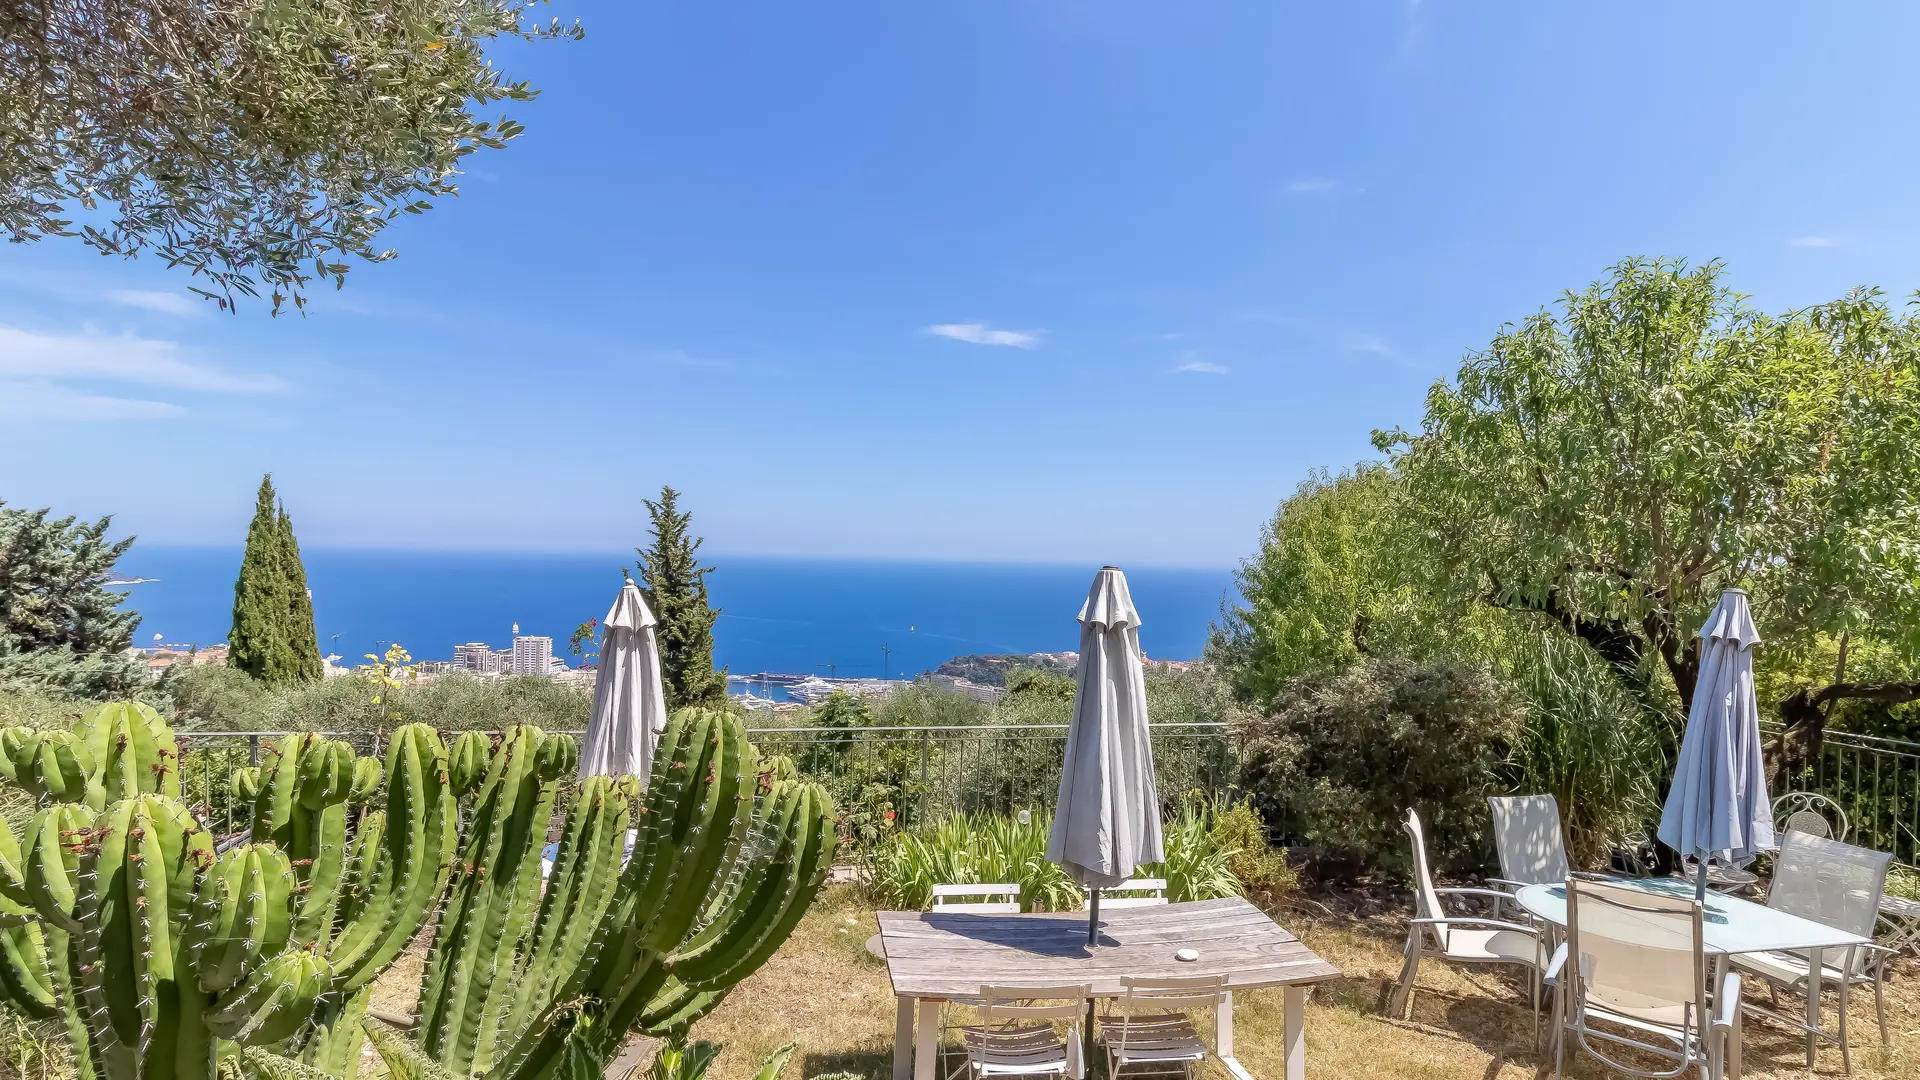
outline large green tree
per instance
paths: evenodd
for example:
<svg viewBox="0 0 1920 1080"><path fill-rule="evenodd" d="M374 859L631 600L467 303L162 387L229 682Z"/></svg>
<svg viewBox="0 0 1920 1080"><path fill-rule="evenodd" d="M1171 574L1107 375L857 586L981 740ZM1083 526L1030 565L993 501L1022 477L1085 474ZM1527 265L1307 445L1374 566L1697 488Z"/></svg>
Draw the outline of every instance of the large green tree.
<svg viewBox="0 0 1920 1080"><path fill-rule="evenodd" d="M578 37L579 27L534 21L531 0L25 0L0 6L0 226L17 242L49 235L76 236L103 253L128 256L147 251L206 280L204 294L222 305L267 291L277 312L287 298L299 305L314 278L343 283L349 256L380 262L393 254L375 246L382 228L401 213L418 214L452 193L464 157L480 147L498 148L522 131L511 119L481 120L475 110L503 100L529 101L535 92L494 70L482 50L496 38Z"/></svg>
<svg viewBox="0 0 1920 1080"><path fill-rule="evenodd" d="M288 514L278 500L269 475L262 479L235 592L232 627L229 636L229 664L268 685L310 682L322 678L323 668L304 568Z"/></svg>
<svg viewBox="0 0 1920 1080"><path fill-rule="evenodd" d="M1385 652L1418 654L1432 638L1435 613L1429 595L1411 587L1393 509L1400 496L1400 482L1392 469L1376 464L1364 464L1337 475L1318 473L1306 480L1280 507L1264 531L1259 552L1243 563L1236 576L1242 603L1227 611L1209 643L1209 659L1229 673L1236 693L1246 701L1268 702L1294 677L1310 672L1344 667L1365 655Z"/></svg>
<svg viewBox="0 0 1920 1080"><path fill-rule="evenodd" d="M1435 592L1546 618L1578 637L1632 681L1664 668L1685 708L1699 669L1695 631L1723 587L1747 587L1768 646L1791 653L1823 635L1865 630L1909 657L1920 654L1920 328L1870 289L1784 316L1762 313L1722 285L1720 266L1636 259L1618 264L1607 278L1501 333L1429 393L1422 430L1376 432L1376 445L1391 453L1405 492L1392 524L1421 547L1414 563ZM1917 690L1836 686L1815 693L1904 693Z"/></svg>
<svg viewBox="0 0 1920 1080"><path fill-rule="evenodd" d="M720 612L709 604L706 577L714 568L701 566L696 554L704 539L690 534L691 513L678 510L679 492L664 486L658 500L644 500L650 517L653 540L649 547L639 549L643 596L657 620L656 636L659 647L666 702L670 710L692 705L724 703L726 693L726 671L714 669L712 628Z"/></svg>
<svg viewBox="0 0 1920 1080"><path fill-rule="evenodd" d="M143 664L127 653L140 618L135 611L120 609L126 595L105 588L117 560L128 550L134 539L109 540L110 516L88 524L70 516L53 520L49 510L10 509L0 502L0 686L21 685L84 696L103 697L129 694L143 679Z"/></svg>

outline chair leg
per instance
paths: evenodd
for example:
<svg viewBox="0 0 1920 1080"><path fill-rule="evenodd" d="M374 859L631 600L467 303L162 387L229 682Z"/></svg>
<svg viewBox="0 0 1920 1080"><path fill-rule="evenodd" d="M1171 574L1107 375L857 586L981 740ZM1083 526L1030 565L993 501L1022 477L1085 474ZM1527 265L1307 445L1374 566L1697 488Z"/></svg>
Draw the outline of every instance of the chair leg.
<svg viewBox="0 0 1920 1080"><path fill-rule="evenodd" d="M1851 979L1850 972L1839 979L1839 1039L1843 1062L1844 1074L1851 1075L1850 1045L1848 1017L1850 1002L1850 989Z"/></svg>
<svg viewBox="0 0 1920 1080"><path fill-rule="evenodd" d="M1405 960L1399 986L1395 993L1395 1002L1390 1003L1390 1010L1397 1019L1408 1019L1411 1015L1415 981L1421 950L1417 936L1419 930L1416 926L1410 933L1405 952Z"/></svg>
<svg viewBox="0 0 1920 1080"><path fill-rule="evenodd" d="M1533 1028L1533 1044L1537 1053L1540 1046L1540 1006L1541 974L1538 968L1530 966L1530 1000Z"/></svg>
<svg viewBox="0 0 1920 1080"><path fill-rule="evenodd" d="M1882 1046L1889 1045L1889 1033L1884 994L1884 962L1875 968L1874 980L1875 1005Z"/></svg>

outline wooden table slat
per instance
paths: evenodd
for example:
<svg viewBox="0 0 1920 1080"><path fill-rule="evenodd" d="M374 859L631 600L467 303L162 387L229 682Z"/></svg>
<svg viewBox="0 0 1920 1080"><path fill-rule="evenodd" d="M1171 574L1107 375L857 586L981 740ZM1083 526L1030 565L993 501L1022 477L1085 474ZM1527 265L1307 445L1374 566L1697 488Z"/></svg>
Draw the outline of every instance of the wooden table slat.
<svg viewBox="0 0 1920 1080"><path fill-rule="evenodd" d="M881 912L878 919L894 991L901 997L946 998L972 995L984 983L1090 983L1097 997L1121 993L1120 978L1226 975L1231 989L1305 985L1336 977L1340 972L1244 899L1229 899L1103 911L1099 947L1086 947L1086 914L977 915L919 912ZM1173 953L1184 946L1198 950L1199 961L1178 962Z"/></svg>

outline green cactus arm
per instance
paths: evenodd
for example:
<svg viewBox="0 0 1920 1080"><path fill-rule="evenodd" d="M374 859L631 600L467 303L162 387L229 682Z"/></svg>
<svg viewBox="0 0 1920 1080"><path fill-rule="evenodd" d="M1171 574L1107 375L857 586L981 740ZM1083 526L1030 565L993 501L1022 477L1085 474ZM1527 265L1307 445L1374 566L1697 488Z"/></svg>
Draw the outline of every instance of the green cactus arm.
<svg viewBox="0 0 1920 1080"><path fill-rule="evenodd" d="M550 1001L571 999L587 972L584 957L611 899L620 864L634 783L630 778L595 776L584 781L561 841L526 957L518 972L518 987L503 1035L514 1039Z"/></svg>
<svg viewBox="0 0 1920 1080"><path fill-rule="evenodd" d="M830 797L817 784L807 784L808 804L802 814L806 842L797 860L796 884L788 894L784 907L751 947L735 955L730 967L698 983L700 989L719 989L736 984L765 964L788 938L809 909L825 881L837 839L833 827L833 807Z"/></svg>
<svg viewBox="0 0 1920 1080"><path fill-rule="evenodd" d="M318 1001L311 1017L311 1032L302 1053L302 1060L336 1080L354 1077L358 1071L364 1038L363 1026L373 987L368 985L347 993L329 992Z"/></svg>
<svg viewBox="0 0 1920 1080"><path fill-rule="evenodd" d="M805 842L804 835L794 836L805 825L795 817L804 814L809 794L799 785L782 785L778 800L771 803L754 839L759 850L750 849L750 866L741 879L740 887L717 916L701 931L683 942L667 961L675 977L689 982L709 978L726 968L756 942L782 910L799 881L799 853Z"/></svg>
<svg viewBox="0 0 1920 1080"><path fill-rule="evenodd" d="M386 771L387 793L382 854L375 862L367 900L343 923L330 954L341 990L353 990L370 982L395 959L417 930L429 907L447 886L458 842L457 805L448 774L447 751L438 734L424 724L409 724L395 732L389 747Z"/></svg>
<svg viewBox="0 0 1920 1080"><path fill-rule="evenodd" d="M69 932L79 932L82 928L74 916L76 898L81 886L79 879L81 853L96 815L88 806L76 803L53 803L43 808L33 818L27 834L28 846L24 853L26 878L24 883L28 901L42 919Z"/></svg>
<svg viewBox="0 0 1920 1080"><path fill-rule="evenodd" d="M306 1024L318 999L331 983L330 969L326 958L311 950L295 945L260 965L243 983L220 995L204 1013L205 1027L218 1037L250 1046L267 1045L293 1036Z"/></svg>
<svg viewBox="0 0 1920 1080"><path fill-rule="evenodd" d="M20 763L24 760L23 745L33 738L34 734L31 729L21 726L0 727L0 778L14 782L19 782Z"/></svg>
<svg viewBox="0 0 1920 1080"><path fill-rule="evenodd" d="M267 747L260 769L258 789L251 821L251 838L255 841L270 840L286 851L295 851L294 824L301 761L306 746L314 737L300 734L288 734Z"/></svg>
<svg viewBox="0 0 1920 1080"><path fill-rule="evenodd" d="M243 766L234 769L229 775L228 790L234 801L251 807L257 799L261 782L261 769L257 766Z"/></svg>
<svg viewBox="0 0 1920 1080"><path fill-rule="evenodd" d="M98 797L95 779L95 760L87 743L70 731L54 730L37 733L21 745L17 771L19 784L38 799L76 802Z"/></svg>
<svg viewBox="0 0 1920 1080"><path fill-rule="evenodd" d="M4 817L0 817L0 902L11 901L15 904L24 907L30 903L26 892L25 867L21 845Z"/></svg>
<svg viewBox="0 0 1920 1080"><path fill-rule="evenodd" d="M745 768L749 756L744 728L737 718L723 714L715 717L706 775L695 778L704 797L697 818L687 831L679 857L673 859L667 894L646 933L649 945L664 952L676 947L701 913L712 890L725 878L723 862L732 844L736 818L753 813L752 778Z"/></svg>
<svg viewBox="0 0 1920 1080"><path fill-rule="evenodd" d="M193 957L198 984L205 991L218 994L239 982L249 970L285 949L292 932L291 908L295 878L285 854L270 843L254 843L231 849L217 859L196 888L193 919L184 937Z"/></svg>
<svg viewBox="0 0 1920 1080"><path fill-rule="evenodd" d="M348 852L347 831L347 809L342 788L342 799L317 811L302 811L314 820L308 832L312 839L310 853L306 858L305 892L300 896L293 932L296 939L304 943L323 941L330 933L341 886L344 880Z"/></svg>
<svg viewBox="0 0 1920 1080"><path fill-rule="evenodd" d="M707 991L697 990L675 980L668 983L650 1002L637 1021L636 1028L654 1037L667 1038L684 1035L696 1021L711 1012L724 998L729 990Z"/></svg>
<svg viewBox="0 0 1920 1080"><path fill-rule="evenodd" d="M443 913L443 932L429 956L429 964L444 971L431 1011L425 1012L425 1048L457 1073L470 1067L486 1014L486 979L497 961L503 927L513 897L514 871L518 869L539 787L534 758L538 743L537 729L517 727L506 733L492 760L474 810L472 832L463 852L462 879L457 883L458 917L450 927Z"/></svg>
<svg viewBox="0 0 1920 1080"><path fill-rule="evenodd" d="M178 745L172 730L152 707L136 702L112 702L98 706L83 717L74 732L86 744L97 767L97 779L108 803L148 793L179 798Z"/></svg>
<svg viewBox="0 0 1920 1080"><path fill-rule="evenodd" d="M355 760L353 777L349 799L350 804L359 805L374 799L380 792L385 782L385 769L381 759L369 756L362 756Z"/></svg>
<svg viewBox="0 0 1920 1080"><path fill-rule="evenodd" d="M391 1080L454 1080L453 1075L424 1054L412 1043L386 1025L374 1020L365 1020L362 1026L388 1070Z"/></svg>
<svg viewBox="0 0 1920 1080"><path fill-rule="evenodd" d="M12 924L0 929L0 1001L30 1019L50 1019L59 1015L59 1003L56 996L51 962L41 924L27 920L27 909L0 898L0 916L11 914L19 917Z"/></svg>
<svg viewBox="0 0 1920 1080"><path fill-rule="evenodd" d="M449 748L449 774L455 793L459 798L468 795L485 781L492 760L493 748L487 733L469 730L460 734Z"/></svg>

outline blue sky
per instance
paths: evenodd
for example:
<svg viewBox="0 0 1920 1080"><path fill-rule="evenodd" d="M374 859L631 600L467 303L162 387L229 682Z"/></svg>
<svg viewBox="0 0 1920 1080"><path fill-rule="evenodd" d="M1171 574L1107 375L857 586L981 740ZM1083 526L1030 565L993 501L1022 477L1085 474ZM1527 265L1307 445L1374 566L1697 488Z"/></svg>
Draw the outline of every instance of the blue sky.
<svg viewBox="0 0 1920 1080"><path fill-rule="evenodd" d="M672 4L562 3L554 13L586 20L587 41L501 48L501 66L543 88L539 102L510 111L531 130L505 151L476 154L461 197L388 231L397 261L358 268L306 318L221 314L189 297L183 276L58 241L0 249L0 499L84 514L117 513L119 526L157 544L238 544L260 472L273 470L307 545L520 550L615 550L642 539L641 496L673 483L716 552L1225 565L1253 550L1261 524L1310 469L1368 457L1371 429L1418 423L1424 390L1494 332L1635 253L1726 260L1729 283L1774 310L1805 305L1869 283L1901 296L1920 288L1912 43L1920 10L1904 5L1672 5L1133 3L1116 0Z"/></svg>

